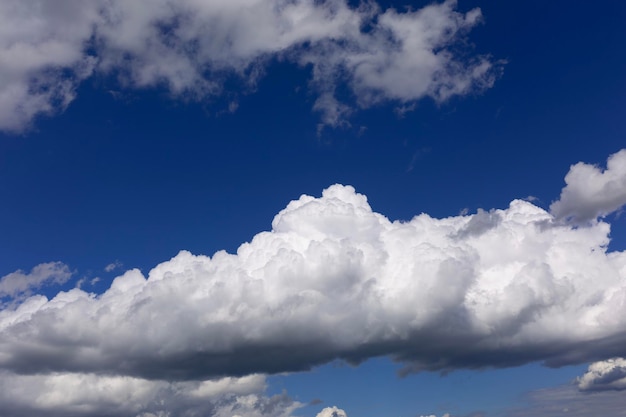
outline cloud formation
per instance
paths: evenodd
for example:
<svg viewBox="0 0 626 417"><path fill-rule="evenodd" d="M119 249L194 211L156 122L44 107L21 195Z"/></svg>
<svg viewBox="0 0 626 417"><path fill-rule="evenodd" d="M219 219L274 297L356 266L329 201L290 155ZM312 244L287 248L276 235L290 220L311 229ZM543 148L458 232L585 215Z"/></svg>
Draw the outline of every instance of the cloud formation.
<svg viewBox="0 0 626 417"><path fill-rule="evenodd" d="M265 378L259 374L238 378L225 378L216 380L181 382L152 381L124 376L106 376L94 374L59 373L31 375L17 375L2 371L0 375L0 409L4 417L24 417L43 414L54 417L76 416L163 417L203 416L226 417L287 417L303 405L290 399L285 393L269 397L263 394L265 387Z"/></svg>
<svg viewBox="0 0 626 417"><path fill-rule="evenodd" d="M608 251L610 224L600 220L577 225L561 221L551 213L527 201L515 200L507 208L438 219L421 213L409 221L392 221L372 210L366 198L349 186L333 185L318 198L302 195L275 216L271 231L260 233L232 254L221 251L210 257L183 252L152 269L146 277L136 268L117 277L103 294L92 294L76 288L52 297L24 295L47 282L65 282L72 273L61 263L41 264L28 274L18 271L0 279L4 297L17 298L0 309L0 408L4 416L17 417L43 413L51 415L171 417L202 414L246 417L289 416L302 405L285 395L265 396L263 374L303 370L339 358L353 363L384 354L404 363L406 371L447 371L461 368L506 367L540 360L550 366L596 361L578 381L580 391L624 390L626 331L626 252ZM317 417L346 416L342 409L327 407ZM557 401L535 400L537 410L552 410ZM570 390L546 393L572 397Z"/></svg>
<svg viewBox="0 0 626 417"><path fill-rule="evenodd" d="M625 356L626 325L621 318L626 312L626 253L608 251L610 225L599 220L581 228L559 222L548 212L524 200L514 200L508 208L440 219L421 214L406 222L392 221L371 209L366 198L349 186L334 185L325 190L320 198L302 195L274 217L271 231L257 234L251 242L242 244L235 255L220 251L211 257L183 252L144 275L133 269L116 278L106 292L97 296L78 289L60 293L55 297L34 296L15 307L0 311L0 368L23 375L45 372L97 373L146 379L179 381L303 370L336 359L356 362L384 354L404 363L407 372L424 370L445 371L460 368L503 367L538 361L554 366Z"/></svg>
<svg viewBox="0 0 626 417"><path fill-rule="evenodd" d="M622 358L614 358L603 361L595 362L590 365L587 372L582 376L577 379L578 388L582 391L622 390L626 390L626 359Z"/></svg>
<svg viewBox="0 0 626 417"><path fill-rule="evenodd" d="M559 200L553 203L550 207L551 212L559 219L568 219L574 222L583 223L605 216L617 210L626 204L626 150L622 150L608 157L606 170L594 165L581 162L571 166L565 178L566 185L563 189Z"/></svg>
<svg viewBox="0 0 626 417"><path fill-rule="evenodd" d="M61 285L68 281L72 274L68 266L60 262L50 262L41 264L34 267L29 273L19 270L6 275L0 278L0 300L6 298L19 299L32 294L32 291L39 289L43 286L53 284Z"/></svg>
<svg viewBox="0 0 626 417"><path fill-rule="evenodd" d="M61 112L75 97L78 84L95 74L112 75L127 88L164 87L175 97L199 100L221 94L224 80L235 77L251 88L272 59L288 60L312 69L311 85L318 94L314 109L321 112L323 124L340 125L355 104L338 99L334 89L343 83L350 88L357 106L365 107L386 100L408 103L429 96L440 103L455 95L463 95L489 88L497 77L499 65L486 56L467 56L451 51L482 18L479 8L465 13L456 12L456 1L450 0L413 11L381 10L374 2L365 2L357 7L350 6L346 0L218 0L208 1L188 0L128 1L118 0L58 0L52 5L47 0L5 0L0 6L0 130L19 132L28 127L36 116Z"/></svg>

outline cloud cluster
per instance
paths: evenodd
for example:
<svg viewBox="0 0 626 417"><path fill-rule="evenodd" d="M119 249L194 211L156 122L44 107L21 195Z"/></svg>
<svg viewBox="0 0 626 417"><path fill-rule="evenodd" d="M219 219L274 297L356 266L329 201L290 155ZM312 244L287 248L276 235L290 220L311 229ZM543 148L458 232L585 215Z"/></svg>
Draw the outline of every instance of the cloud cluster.
<svg viewBox="0 0 626 417"><path fill-rule="evenodd" d="M597 166L580 162L571 166L569 171L565 178L566 185L563 189L559 200L553 203L550 207L551 212L559 219L567 219L574 222L583 223L608 215L626 204L626 150L622 150L608 157L606 170L604 170Z"/></svg>
<svg viewBox="0 0 626 417"><path fill-rule="evenodd" d="M61 111L75 98L77 85L94 74L113 75L125 86L131 88L163 86L174 96L189 99L203 99L221 92L224 80L235 76L251 88L272 59L285 59L313 69L311 84L319 95L314 108L322 113L323 122L332 125L340 124L353 106L338 99L334 89L343 82L351 90L358 105L367 106L383 100L394 100L405 103L428 96L439 101L491 87L498 72L498 65L485 56L466 56L451 52L453 48L482 17L478 8L462 14L456 11L456 1L450 0L415 11L382 10L373 2L365 2L357 7L350 6L346 0L163 0L151 1L95 0L91 1L71 0L5 0L0 5L0 130L20 131L28 127L36 116Z"/></svg>
<svg viewBox="0 0 626 417"><path fill-rule="evenodd" d="M578 378L577 382L578 386L581 391L622 390L626 390L626 359L622 358L614 358L603 361L594 362L589 366L588 371L582 376Z"/></svg>

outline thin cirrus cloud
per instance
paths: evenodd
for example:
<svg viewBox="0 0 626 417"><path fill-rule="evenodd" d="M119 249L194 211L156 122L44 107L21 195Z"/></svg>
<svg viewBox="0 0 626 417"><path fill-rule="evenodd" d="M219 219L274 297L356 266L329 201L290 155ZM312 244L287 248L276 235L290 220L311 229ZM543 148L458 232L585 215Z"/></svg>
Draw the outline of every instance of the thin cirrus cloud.
<svg viewBox="0 0 626 417"><path fill-rule="evenodd" d="M252 89L271 59L284 59L312 69L311 86L318 95L313 108L321 113L322 125L341 125L354 107L366 107L385 100L407 103L429 96L440 103L455 95L464 95L489 88L497 77L502 65L488 56L455 54L449 46L457 44L481 19L480 9L474 9L464 13L455 11L456 1L450 0L413 11L382 10L375 2L366 2L354 8L344 0L278 0L148 1L96 0L87 2L79 0L7 0L0 3L0 130L18 132L28 128L38 115L51 115L64 110L75 98L78 85L94 75L114 75L126 88L165 87L175 97L200 100L221 94L225 78L236 76ZM347 85L354 95L354 104L338 99L334 89L341 84Z"/></svg>

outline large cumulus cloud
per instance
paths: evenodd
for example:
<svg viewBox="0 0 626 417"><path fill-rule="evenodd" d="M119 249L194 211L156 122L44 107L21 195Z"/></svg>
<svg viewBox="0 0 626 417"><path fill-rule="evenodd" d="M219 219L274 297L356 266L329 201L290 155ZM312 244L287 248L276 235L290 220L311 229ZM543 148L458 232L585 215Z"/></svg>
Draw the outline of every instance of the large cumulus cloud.
<svg viewBox="0 0 626 417"><path fill-rule="evenodd" d="M352 91L359 106L368 106L382 100L409 102L428 96L438 101L491 87L499 67L486 56L463 56L453 53L449 46L457 43L482 18L479 9L459 14L454 0L431 5L416 11L381 10L374 2L365 2L357 7L350 6L346 0L176 0L139 1L107 0L5 0L0 5L0 130L21 131L29 126L37 115L60 112L75 98L77 85L94 74L114 74L126 88L165 86L173 96L189 99L203 99L220 93L225 79L235 76L251 87L263 72L267 62L276 59L285 59L313 68L311 84L318 94L314 108L322 113L323 124L341 124L354 104L340 102L334 93L338 83L346 83Z"/></svg>
<svg viewBox="0 0 626 417"><path fill-rule="evenodd" d="M218 252L211 257L183 252L144 275L133 269L116 278L106 292L97 296L75 288L50 299L35 295L17 306L0 311L0 368L23 375L47 372L100 373L153 380L189 380L302 370L338 358L353 362L384 354L404 363L407 371L513 366L539 360L554 366L625 356L626 332L626 253L608 251L610 224L599 220L581 228L557 220L547 211L523 200L514 200L508 208L440 219L421 214L406 222L392 221L371 209L366 198L349 186L333 185L318 198L304 195L292 202L273 219L271 231L258 234L234 253Z"/></svg>
<svg viewBox="0 0 626 417"><path fill-rule="evenodd" d="M257 235L233 254L218 252L211 257L183 252L144 275L132 269L117 277L103 294L92 294L76 288L50 298L29 293L48 283L65 283L73 273L62 263L41 264L27 274L19 270L0 279L3 297L11 299L0 311L0 409L5 416L52 415L170 417L202 415L254 417L291 416L301 405L284 394L266 396L264 374L301 370L338 358L353 362L384 354L404 363L406 371L512 366L539 360L550 366L596 361L577 381L579 391L624 390L626 331L626 252L608 251L610 224L595 218L583 223L567 220L523 200L512 201L508 208L438 219L421 213L409 221L392 221L371 209L366 197L349 186L335 185L324 190L321 197L300 196L274 217L271 230ZM535 400L538 411L551 410L563 397L581 399L571 388L547 392L560 395L556 401ZM589 205L604 206L604 192L586 196ZM328 406L318 416L346 416L344 410ZM613 181L623 181L613 162L609 164ZM621 207L617 204L595 214L599 217ZM583 409L599 397L585 397Z"/></svg>

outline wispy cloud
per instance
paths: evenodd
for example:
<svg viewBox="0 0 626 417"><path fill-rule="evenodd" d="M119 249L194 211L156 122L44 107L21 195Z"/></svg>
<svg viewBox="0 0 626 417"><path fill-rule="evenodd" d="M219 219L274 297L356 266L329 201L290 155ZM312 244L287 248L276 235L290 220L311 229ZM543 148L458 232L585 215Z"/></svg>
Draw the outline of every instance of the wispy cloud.
<svg viewBox="0 0 626 417"><path fill-rule="evenodd" d="M39 0L6 0L0 7L0 130L20 132L31 125L35 117L60 112L75 98L77 86L93 74L114 75L125 88L165 87L173 97L195 100L221 94L224 80L235 77L252 89L272 58L284 59L312 68L311 87L319 94L313 108L321 112L323 124L336 126L342 124L355 106L366 107L384 100L393 100L408 109L413 101L429 96L440 103L455 95L463 95L489 88L497 77L500 65L487 56L457 53L460 48L454 48L481 19L479 8L465 13L456 12L456 1L450 0L415 11L381 10L374 2L366 2L353 8L344 0L254 0L204 1L190 0L128 1L116 0L60 0L53 3ZM344 83L354 93L355 101L344 103L335 96L335 88Z"/></svg>
<svg viewBox="0 0 626 417"><path fill-rule="evenodd" d="M586 417L590 416L619 417L626 416L623 393L617 392L605 392L585 393L581 392L573 385L568 385L552 388L548 388L531 392L526 397L524 404L504 414L507 417L524 417L528 416L539 417Z"/></svg>
<svg viewBox="0 0 626 417"><path fill-rule="evenodd" d="M116 260L116 261L109 264L105 266L104 270L106 271L104 272L111 272L124 266L123 265L119 260Z"/></svg>
<svg viewBox="0 0 626 417"><path fill-rule="evenodd" d="M34 290L37 290L44 286L55 284L60 285L68 281L72 274L68 266L60 262L50 262L35 266L29 273L19 270L6 275L0 278L0 299L5 298L22 298L31 295Z"/></svg>

